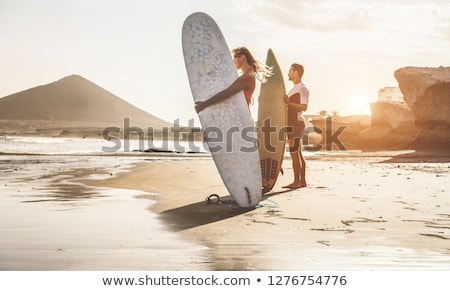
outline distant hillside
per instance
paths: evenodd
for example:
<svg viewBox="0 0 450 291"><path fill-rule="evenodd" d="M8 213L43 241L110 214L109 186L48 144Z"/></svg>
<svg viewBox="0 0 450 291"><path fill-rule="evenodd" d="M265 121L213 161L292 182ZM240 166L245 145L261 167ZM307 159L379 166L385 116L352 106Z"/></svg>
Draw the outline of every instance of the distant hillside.
<svg viewBox="0 0 450 291"><path fill-rule="evenodd" d="M23 128L33 129L47 129L60 127L81 128L116 126L121 127L124 118L129 117L131 126L141 126L158 128L165 126L171 126L171 124L130 104L122 99L84 78L77 75L72 75L46 85L36 87L4 97L0 99L0 133L11 122L10 131L19 125Z"/></svg>

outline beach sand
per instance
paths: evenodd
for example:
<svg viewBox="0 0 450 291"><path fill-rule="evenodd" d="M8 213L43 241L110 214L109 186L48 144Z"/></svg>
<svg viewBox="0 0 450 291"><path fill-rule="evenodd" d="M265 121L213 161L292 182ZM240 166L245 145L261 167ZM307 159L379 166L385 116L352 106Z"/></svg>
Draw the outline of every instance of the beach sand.
<svg viewBox="0 0 450 291"><path fill-rule="evenodd" d="M273 191L265 195L258 208L250 210L240 208L228 203L230 199L211 159L141 163L131 171L116 178L96 182L95 185L122 188L127 188L159 193L150 210L158 213L161 220L184 239L207 247L204 253L209 260L204 264L211 270L371 270L450 269L450 206L449 181L450 165L438 157L398 152L385 153L326 155L308 159L308 187L289 191L281 188L292 181L292 168L288 159L284 164L285 175L280 177ZM218 194L224 202L220 204L208 203L205 199L211 194Z"/></svg>
<svg viewBox="0 0 450 291"><path fill-rule="evenodd" d="M292 181L292 169L289 158L284 161L284 172L271 192L266 194L257 209L240 209L232 202L210 157L167 159L136 159L126 166L127 171L111 174L108 168L93 168L88 166L74 171L60 171L43 179L36 179L32 182L9 178L9 184L3 181L0 189L9 195L2 195L0 231L2 237L0 252L0 270L307 270L450 270L450 160L445 156L398 152L338 153L315 155L307 158L307 175L308 187L288 191L280 187ZM76 192L87 195L90 199L55 199L56 188L65 190L71 198ZM213 193L219 195L222 203L207 203L206 198ZM41 195L43 186L54 187L46 201Z"/></svg>

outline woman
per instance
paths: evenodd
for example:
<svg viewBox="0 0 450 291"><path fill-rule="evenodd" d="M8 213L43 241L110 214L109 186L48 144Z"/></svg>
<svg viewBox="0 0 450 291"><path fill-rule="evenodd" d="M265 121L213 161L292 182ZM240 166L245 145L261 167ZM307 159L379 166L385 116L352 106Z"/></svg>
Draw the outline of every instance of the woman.
<svg viewBox="0 0 450 291"><path fill-rule="evenodd" d="M244 47L240 47L232 50L235 68L243 73L226 89L218 93L207 100L203 101L199 101L195 103L195 109L197 113L211 105L224 100L243 90L248 106L252 103L252 95L256 86L255 78L264 83L272 74L272 69L256 61L248 49Z"/></svg>

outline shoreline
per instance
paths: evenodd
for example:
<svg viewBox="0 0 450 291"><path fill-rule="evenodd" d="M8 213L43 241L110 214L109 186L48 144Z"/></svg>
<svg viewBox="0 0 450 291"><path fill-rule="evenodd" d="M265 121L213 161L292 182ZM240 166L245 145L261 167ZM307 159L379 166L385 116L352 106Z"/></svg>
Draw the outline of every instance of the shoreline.
<svg viewBox="0 0 450 291"><path fill-rule="evenodd" d="M142 161L145 157L134 159L127 157L57 156L24 156L20 155L8 158L4 156L0 164L0 171L4 173L0 178L0 253L0 271L75 271L124 270L135 271L167 269L172 270L190 270L192 262L202 267L203 258L202 247L182 240L175 234L167 230L155 214L147 209L154 203L156 194L143 191L108 187L93 187L83 181L104 180L128 172L137 161ZM183 249L190 249L190 253L185 253Z"/></svg>
<svg viewBox="0 0 450 291"><path fill-rule="evenodd" d="M48 161L55 159L53 167L65 166L65 170L54 169L53 175L42 171L49 165L37 160L35 170L32 164L24 164L17 171L28 171L39 179L24 180L13 171L9 172L11 181L0 186L2 205L2 222L0 232L9 240L1 242L0 270L218 270L222 271L241 270L450 270L450 202L448 198L450 166L448 157L404 151L391 152L353 153L316 155L307 158L308 187L289 191L280 187L290 182L292 171L289 158L284 161L284 176L280 176L272 192L267 193L258 207L251 210L239 208L233 204L210 157L177 158L138 156L83 156L79 162L76 157L58 156L32 157ZM217 194L224 203L219 204L209 203L205 199L211 194ZM68 195L76 199L58 201L58 196Z"/></svg>

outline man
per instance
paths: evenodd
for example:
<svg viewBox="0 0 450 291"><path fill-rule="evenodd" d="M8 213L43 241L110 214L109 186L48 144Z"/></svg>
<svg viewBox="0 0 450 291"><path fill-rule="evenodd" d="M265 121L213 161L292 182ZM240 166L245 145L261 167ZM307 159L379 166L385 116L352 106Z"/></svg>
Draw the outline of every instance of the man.
<svg viewBox="0 0 450 291"><path fill-rule="evenodd" d="M289 80L293 82L294 86L284 98L286 104L288 109L288 141L293 168L294 176L294 181L290 184L282 187L285 188L299 188L307 186L305 175L306 171L306 166L304 158L302 154L302 145L301 141L305 126L305 121L302 112L307 110L309 99L309 91L302 82L302 78L304 71L304 69L302 65L295 63L291 65L288 75Z"/></svg>

